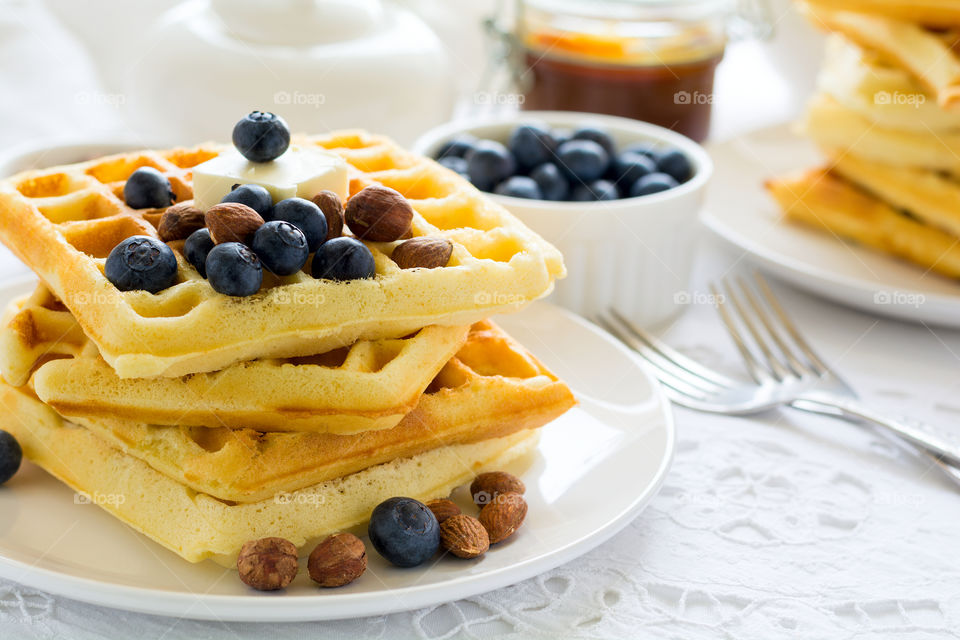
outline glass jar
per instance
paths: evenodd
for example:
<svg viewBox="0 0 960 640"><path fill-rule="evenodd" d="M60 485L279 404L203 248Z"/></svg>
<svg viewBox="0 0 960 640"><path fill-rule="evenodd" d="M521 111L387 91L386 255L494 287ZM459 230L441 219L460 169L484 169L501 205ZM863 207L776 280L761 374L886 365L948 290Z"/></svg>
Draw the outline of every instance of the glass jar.
<svg viewBox="0 0 960 640"><path fill-rule="evenodd" d="M523 109L595 112L632 118L668 127L701 142L708 136L715 70L724 53L734 0L520 0L516 8L516 22L513 37L514 74L524 95Z"/></svg>

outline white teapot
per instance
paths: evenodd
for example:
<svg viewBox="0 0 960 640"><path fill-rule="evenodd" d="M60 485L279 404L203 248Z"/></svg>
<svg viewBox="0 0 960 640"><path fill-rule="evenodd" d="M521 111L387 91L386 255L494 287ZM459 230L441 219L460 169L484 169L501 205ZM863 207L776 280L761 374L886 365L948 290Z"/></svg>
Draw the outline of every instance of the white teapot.
<svg viewBox="0 0 960 640"><path fill-rule="evenodd" d="M124 96L129 123L136 133L149 139L186 144L204 140L228 140L234 121L255 108L281 114L295 132L320 132L336 128L362 128L389 135L404 144L450 117L457 93L442 42L418 16L393 4L367 0L188 0L165 11L110 12L113 29L87 29L75 15L72 26L96 57L107 88ZM47 1L66 22L67 5L80 3ZM152 8L159 8L170 0L153 0ZM101 0L93 4L105 9L113 3ZM118 21L137 22L128 29Z"/></svg>

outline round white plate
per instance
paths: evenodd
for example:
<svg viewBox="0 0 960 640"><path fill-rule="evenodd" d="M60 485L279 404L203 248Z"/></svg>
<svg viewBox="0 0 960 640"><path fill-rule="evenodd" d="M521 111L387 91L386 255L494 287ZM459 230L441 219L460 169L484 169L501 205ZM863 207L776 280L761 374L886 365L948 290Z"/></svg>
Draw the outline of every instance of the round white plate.
<svg viewBox="0 0 960 640"><path fill-rule="evenodd" d="M520 313L497 319L501 326L532 351L576 391L581 405L543 428L538 451L522 477L527 487L528 517L521 531L474 562L444 556L430 566L408 569L393 568L371 550L368 571L352 585L327 591L313 586L303 566L292 586L283 592L259 593L245 587L233 572L209 562L191 564L123 524L94 505L75 503L73 491L28 462L0 491L0 577L86 602L127 610L189 618L260 622L332 619L376 615L442 603L510 585L556 567L598 546L633 520L659 489L671 461L674 445L674 429L669 407L657 386L628 351L601 330L574 315L542 302ZM33 281L0 286L0 305L33 288Z"/></svg>
<svg viewBox="0 0 960 640"><path fill-rule="evenodd" d="M705 225L730 244L744 251L750 260L764 270L799 287L837 302L859 308L869 313L889 316L910 321L960 327L960 285L934 273L868 249L840 241L830 235L783 222L779 209L762 187L765 179L788 171L819 165L824 161L811 143L790 130L789 125L777 125L708 148L714 160L715 172L702 216Z"/></svg>

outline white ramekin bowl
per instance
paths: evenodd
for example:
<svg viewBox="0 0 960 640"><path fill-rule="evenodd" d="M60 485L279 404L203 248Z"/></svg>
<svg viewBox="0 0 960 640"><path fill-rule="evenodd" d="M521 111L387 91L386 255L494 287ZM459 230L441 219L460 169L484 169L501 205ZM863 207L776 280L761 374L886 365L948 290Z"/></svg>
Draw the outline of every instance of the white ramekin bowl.
<svg viewBox="0 0 960 640"><path fill-rule="evenodd" d="M673 317L691 299L687 289L699 229L698 214L713 167L710 158L701 146L684 136L661 127L621 117L571 112L526 111L496 119L460 120L430 130L415 143L413 150L432 157L444 142L462 133L505 142L514 126L531 121L545 122L552 127L565 129L587 124L601 127L611 135L619 148L637 142L650 142L658 146L677 149L688 157L694 168L693 178L669 191L639 197L599 202L559 202L523 199L489 194L492 198L504 206L563 253L568 272L568 277L558 283L550 299L588 318L611 306L638 323L649 327Z"/></svg>

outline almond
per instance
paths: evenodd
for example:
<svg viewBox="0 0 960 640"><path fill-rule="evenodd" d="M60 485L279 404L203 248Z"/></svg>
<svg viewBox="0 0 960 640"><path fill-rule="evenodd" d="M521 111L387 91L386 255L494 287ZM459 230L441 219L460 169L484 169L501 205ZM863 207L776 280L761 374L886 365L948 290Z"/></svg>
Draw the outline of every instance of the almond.
<svg viewBox="0 0 960 640"><path fill-rule="evenodd" d="M215 243L236 242L247 243L258 228L264 224L263 218L249 206L238 203L220 203L208 209L205 215L205 222Z"/></svg>
<svg viewBox="0 0 960 640"><path fill-rule="evenodd" d="M355 535L348 533L342 533L328 537L313 550L308 559L308 570L310 577L322 587L338 587L350 583L364 573L367 565L367 560L364 543Z"/></svg>
<svg viewBox="0 0 960 640"><path fill-rule="evenodd" d="M506 472L499 471L479 474L470 485L470 492L475 504L481 507L493 501L499 494L513 492L521 495L525 493L525 485L518 477Z"/></svg>
<svg viewBox="0 0 960 640"><path fill-rule="evenodd" d="M392 254L393 261L403 269L422 267L431 269L446 266L452 253L453 246L451 242L444 238L435 238L423 236L404 241L396 246Z"/></svg>
<svg viewBox="0 0 960 640"><path fill-rule="evenodd" d="M448 499L439 499L428 502L426 505L431 511L437 519L438 523L442 524L447 519L453 516L461 514L461 509L452 501Z"/></svg>
<svg viewBox="0 0 960 640"><path fill-rule="evenodd" d="M325 216L328 230L326 239L329 240L341 236L345 222L344 209L342 202L337 194L328 190L322 190L312 198L312 202L318 206Z"/></svg>
<svg viewBox="0 0 960 640"><path fill-rule="evenodd" d="M468 559L475 558L483 554L489 549L490 539L487 531L478 519L468 515L460 514L448 518L440 526L440 534L441 546L457 557Z"/></svg>
<svg viewBox="0 0 960 640"><path fill-rule="evenodd" d="M510 537L522 524L525 518L528 507L521 494L512 492L507 492L498 495L494 500L482 508L479 515L479 521L487 531L490 544L496 544Z"/></svg>
<svg viewBox="0 0 960 640"><path fill-rule="evenodd" d="M205 226L204 213L189 202L176 204L166 209L161 216L158 227L159 238L165 242L185 239L193 232Z"/></svg>
<svg viewBox="0 0 960 640"><path fill-rule="evenodd" d="M361 190L348 200L345 207L345 219L351 230L358 238L376 242L391 242L402 238L410 231L413 218L413 209L403 196L396 190L378 185L371 185Z"/></svg>

